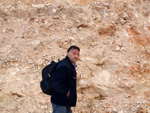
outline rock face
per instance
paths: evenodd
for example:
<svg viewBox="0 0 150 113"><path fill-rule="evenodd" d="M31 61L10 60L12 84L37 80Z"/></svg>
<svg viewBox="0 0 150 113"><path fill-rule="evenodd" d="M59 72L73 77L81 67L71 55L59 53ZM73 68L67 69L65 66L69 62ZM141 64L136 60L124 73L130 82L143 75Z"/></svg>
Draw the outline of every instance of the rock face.
<svg viewBox="0 0 150 113"><path fill-rule="evenodd" d="M71 110L76 113L150 113L150 1L148 0L98 0L33 0L1 0L0 3L0 78L0 113L52 113L50 97L42 93L40 87L41 75L41 71L43 67L53 60L63 59L66 55L66 49L72 45L78 45L81 49L81 54L80 59L77 63L78 80L77 84L78 96L77 106Z"/></svg>

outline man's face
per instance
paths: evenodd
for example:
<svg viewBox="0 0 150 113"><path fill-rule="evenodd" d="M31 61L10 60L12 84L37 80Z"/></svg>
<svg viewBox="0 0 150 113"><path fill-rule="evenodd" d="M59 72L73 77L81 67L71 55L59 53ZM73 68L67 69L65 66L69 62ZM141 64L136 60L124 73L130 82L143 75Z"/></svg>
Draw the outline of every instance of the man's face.
<svg viewBox="0 0 150 113"><path fill-rule="evenodd" d="M67 55L71 61L72 63L76 63L77 59L78 61L80 51L76 49L71 49L67 54Z"/></svg>

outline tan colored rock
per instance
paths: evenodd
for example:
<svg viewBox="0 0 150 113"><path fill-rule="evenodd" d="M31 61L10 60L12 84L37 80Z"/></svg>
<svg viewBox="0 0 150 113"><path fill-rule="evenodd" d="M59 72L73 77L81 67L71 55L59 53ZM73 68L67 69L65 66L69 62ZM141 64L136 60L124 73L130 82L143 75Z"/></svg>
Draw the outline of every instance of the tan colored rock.
<svg viewBox="0 0 150 113"><path fill-rule="evenodd" d="M74 1L71 1L78 5L84 6L89 4L95 1L93 0L78 0Z"/></svg>
<svg viewBox="0 0 150 113"><path fill-rule="evenodd" d="M98 31L99 35L111 36L112 35L115 33L115 26L105 26L107 27L103 26L101 27L100 27Z"/></svg>
<svg viewBox="0 0 150 113"><path fill-rule="evenodd" d="M8 0L2 0L0 3L0 78L0 112L5 113L11 112L16 113L28 113L26 112L45 113L52 112L52 108L50 102L50 97L43 94L40 88L41 74L41 69L53 60L57 61L63 59L66 55L67 48L72 45L78 45L81 49L81 55L79 60L77 69L78 75L77 87L78 95L78 100L76 108L73 108L73 112L77 113L79 112L104 113L108 112L129 113L135 113L140 107L144 111L137 111L140 112L150 112L150 108L149 103L150 99L149 95L150 85L150 50L149 37L150 33L149 20L150 5L148 0L137 0L133 1L127 0L75 0L77 1L69 0Z"/></svg>

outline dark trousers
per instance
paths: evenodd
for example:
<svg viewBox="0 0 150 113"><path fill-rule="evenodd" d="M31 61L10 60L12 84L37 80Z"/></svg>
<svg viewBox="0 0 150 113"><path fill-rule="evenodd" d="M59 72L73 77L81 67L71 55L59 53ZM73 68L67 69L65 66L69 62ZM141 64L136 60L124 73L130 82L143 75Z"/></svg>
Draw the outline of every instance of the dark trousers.
<svg viewBox="0 0 150 113"><path fill-rule="evenodd" d="M53 113L72 113L71 107L62 106L58 105L52 103Z"/></svg>

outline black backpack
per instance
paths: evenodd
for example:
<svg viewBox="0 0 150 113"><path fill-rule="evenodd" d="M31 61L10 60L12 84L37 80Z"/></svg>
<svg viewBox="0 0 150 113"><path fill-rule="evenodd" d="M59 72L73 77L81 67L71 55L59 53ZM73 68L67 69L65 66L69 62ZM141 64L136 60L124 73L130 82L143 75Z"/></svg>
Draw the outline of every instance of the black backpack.
<svg viewBox="0 0 150 113"><path fill-rule="evenodd" d="M40 82L40 86L42 90L42 92L48 95L52 95L53 90L51 78L54 74L56 68L59 63L60 62L56 62L52 61L51 63L42 69L42 81Z"/></svg>

